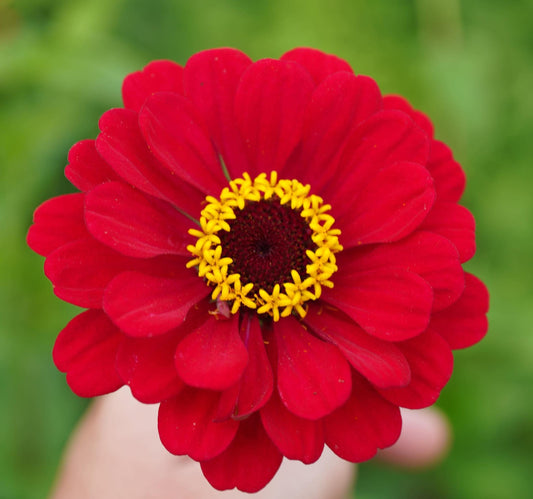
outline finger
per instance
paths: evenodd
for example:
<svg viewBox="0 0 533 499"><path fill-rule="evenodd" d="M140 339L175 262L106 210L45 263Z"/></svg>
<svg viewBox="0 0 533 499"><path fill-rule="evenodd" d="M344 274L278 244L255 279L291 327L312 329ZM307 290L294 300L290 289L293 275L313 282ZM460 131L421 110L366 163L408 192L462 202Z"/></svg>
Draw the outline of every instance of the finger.
<svg viewBox="0 0 533 499"><path fill-rule="evenodd" d="M353 489L356 476L356 465L343 460L334 454L329 448L325 447L322 455L318 461L310 465L306 465L298 461L284 460L277 474L269 484L261 491L254 495L259 499L278 499L284 497L299 499L342 499L348 497ZM239 494L232 497L249 497L249 494Z"/></svg>
<svg viewBox="0 0 533 499"><path fill-rule="evenodd" d="M448 421L444 414L436 407L429 408L415 411L402 408L402 417L403 423L402 432L397 442L390 448L380 451L379 456L380 460L406 468L425 468L437 464L447 455L451 444L452 432Z"/></svg>
<svg viewBox="0 0 533 499"><path fill-rule="evenodd" d="M229 499L250 497L236 490L220 492L212 488L202 474L199 464L186 457L174 456L167 452L160 442L157 433L157 405L142 405L134 399L126 388L115 393L99 398L90 407L75 431L67 448L54 492L49 499L90 499L96 497L100 499L175 498ZM326 448L321 458L313 465L305 465L296 461L285 460L274 479L254 497L265 499L284 497L312 499L339 499L347 496L352 489L356 467L336 456Z"/></svg>

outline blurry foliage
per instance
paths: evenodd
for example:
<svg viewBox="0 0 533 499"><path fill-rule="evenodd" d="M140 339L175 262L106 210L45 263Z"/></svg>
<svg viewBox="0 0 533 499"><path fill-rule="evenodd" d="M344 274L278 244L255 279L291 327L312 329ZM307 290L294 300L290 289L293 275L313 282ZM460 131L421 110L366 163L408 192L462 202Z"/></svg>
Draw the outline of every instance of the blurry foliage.
<svg viewBox="0 0 533 499"><path fill-rule="evenodd" d="M295 46L313 46L346 58L357 72L374 76L385 93L401 93L433 118L437 137L448 142L465 169L469 180L464 202L475 214L478 226L478 253L468 267L488 284L492 299L489 336L479 345L456 355L456 371L438 403L450 414L456 437L450 457L438 468L415 474L391 470L371 462L360 467L357 498L476 498L527 497L530 492L531 455L533 448L533 425L529 400L533 377L533 306L533 264L532 131L533 101L529 95L533 86L533 3L529 0L327 0L255 0L150 0L0 0L0 223L2 238L0 254L0 499L42 498L49 488L63 445L86 403L73 395L52 363L50 353L56 334L77 310L57 300L42 272L42 260L24 245L33 209L47 198L72 190L62 173L69 147L80 139L97 136L97 119L107 108L119 106L122 77L156 58L170 58L183 63L195 51L216 46L236 46L255 58L274 57Z"/></svg>

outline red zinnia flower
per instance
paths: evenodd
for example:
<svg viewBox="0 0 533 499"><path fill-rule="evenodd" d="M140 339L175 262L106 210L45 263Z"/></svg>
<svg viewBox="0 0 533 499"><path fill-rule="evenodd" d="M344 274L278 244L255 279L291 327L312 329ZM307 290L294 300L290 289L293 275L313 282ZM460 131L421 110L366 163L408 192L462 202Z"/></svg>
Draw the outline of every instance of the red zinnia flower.
<svg viewBox="0 0 533 499"><path fill-rule="evenodd" d="M58 335L53 358L75 394L94 397L128 384L135 398L146 403L159 403L159 435L168 451L197 459L213 487L257 491L271 480L284 457L310 463L318 459L325 443L344 460L364 461L399 438L401 423L399 407L420 408L433 404L452 373L452 350L476 344L487 330L488 291L477 278L463 271L461 264L474 255L474 217L457 203L464 189L464 174L447 146L434 139L430 120L399 97L382 97L374 80L355 75L345 61L312 49L296 49L275 60L252 61L238 50L222 49L199 52L182 67L170 61L157 61L124 79L124 108L110 110L101 117L99 138L80 142L71 149L65 175L81 192L51 199L38 208L28 238L29 246L46 257L45 270L59 298L88 309L76 317Z"/></svg>

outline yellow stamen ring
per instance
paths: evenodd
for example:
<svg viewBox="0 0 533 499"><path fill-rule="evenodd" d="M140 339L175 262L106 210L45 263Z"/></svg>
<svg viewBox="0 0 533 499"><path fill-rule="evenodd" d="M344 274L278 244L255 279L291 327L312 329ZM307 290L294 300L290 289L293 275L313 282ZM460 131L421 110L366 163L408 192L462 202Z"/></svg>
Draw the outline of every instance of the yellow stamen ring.
<svg viewBox="0 0 533 499"><path fill-rule="evenodd" d="M333 228L335 220L327 212L332 208L317 195L309 194L310 186L302 184L296 180L278 179L277 172L272 171L269 178L264 172L253 179L245 172L242 178L233 179L222 191L219 200L211 196L206 197L207 204L201 213L199 229L190 229L189 234L197 238L195 244L187 247L193 257L187 264L188 268L196 267L199 276L205 279L210 286L214 286L211 296L213 300L221 300L229 303L232 315L242 306L255 310L259 314L269 314L275 322L296 312L302 319L306 314L305 302L318 299L322 292L322 286L333 287L333 283L330 278L337 269L335 254L343 249L339 241L340 230ZM308 249L305 253L310 263L306 267L306 275L302 276L295 268L291 272L292 281L276 284L270 292L251 283L243 284L239 273L228 273L233 260L230 256L224 255L219 233L232 230L229 221L237 218L237 213L250 203L277 199L280 205L287 205L304 219L310 230L315 249Z"/></svg>

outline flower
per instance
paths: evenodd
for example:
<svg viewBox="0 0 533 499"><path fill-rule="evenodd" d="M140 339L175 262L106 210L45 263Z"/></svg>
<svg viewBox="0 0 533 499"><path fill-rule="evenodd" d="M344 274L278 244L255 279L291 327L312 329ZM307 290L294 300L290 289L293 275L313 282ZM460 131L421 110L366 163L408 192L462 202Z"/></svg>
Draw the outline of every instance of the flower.
<svg viewBox="0 0 533 499"><path fill-rule="evenodd" d="M28 236L29 246L46 258L45 272L59 298L89 310L78 315L60 332L53 351L54 361L75 393L86 398L111 392L126 384L141 403L159 403L159 433L163 444L172 454L187 455L200 462L204 475L215 488L257 491L270 481L284 457L310 463L318 460L325 443L344 460L362 462L396 441L402 428L399 407L420 408L433 404L452 374L452 350L467 347L481 340L487 329L488 292L481 281L461 268L475 253L474 218L459 202L464 188L464 173L447 146L434 138L431 121L399 96L383 96L372 78L354 75L346 61L313 49L295 49L279 58L254 61L235 49L216 49L197 53L182 67L170 61L156 61L126 78L123 87L124 108L110 110L101 117L98 139L81 141L71 149L65 175L80 192L52 198L37 209Z"/></svg>

